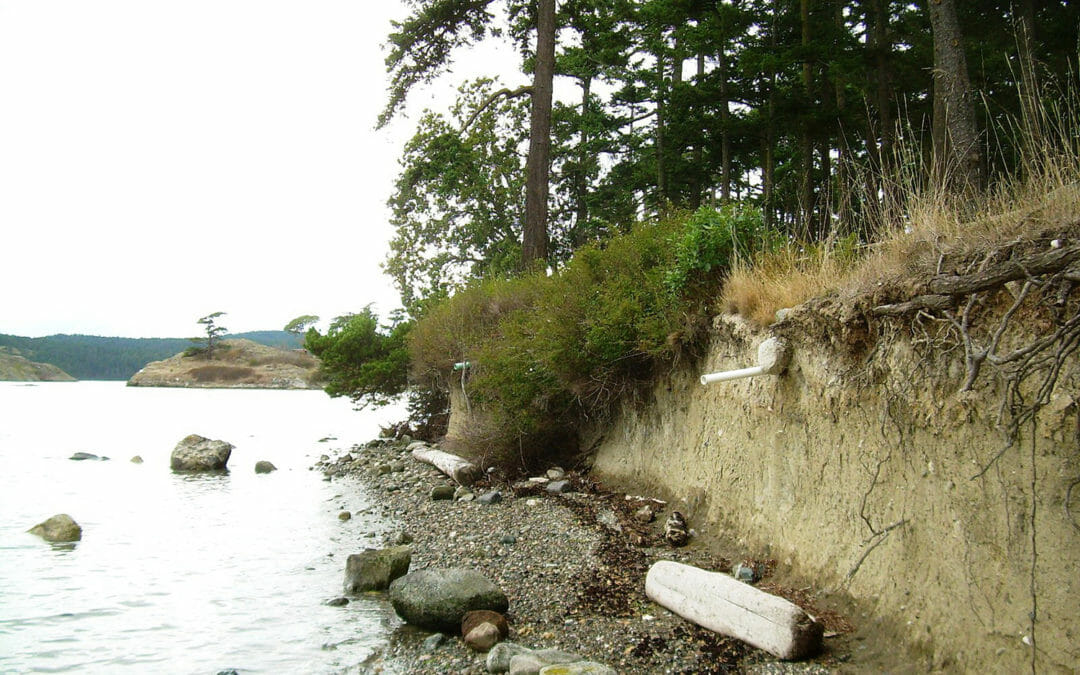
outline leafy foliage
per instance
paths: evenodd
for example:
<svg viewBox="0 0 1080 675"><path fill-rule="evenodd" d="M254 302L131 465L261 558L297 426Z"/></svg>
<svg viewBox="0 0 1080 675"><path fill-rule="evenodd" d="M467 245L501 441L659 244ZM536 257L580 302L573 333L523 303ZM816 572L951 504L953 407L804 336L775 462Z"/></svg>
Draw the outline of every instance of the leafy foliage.
<svg viewBox="0 0 1080 675"><path fill-rule="evenodd" d="M709 311L711 285L695 283L701 277L715 280L727 270L737 243L748 254L758 242L750 237L761 216L752 212L700 212L636 227L631 233L581 248L561 271L551 276L539 273L507 281L490 280L476 283L432 308L419 320L409 339L416 380L430 382L447 382L453 362L470 361L467 385L470 397L491 417L486 442L523 453L552 450L543 443L553 435L571 438L582 420L605 414L617 399L654 375L657 368L693 352ZM702 234L735 233L725 248ZM711 245L681 250L671 242L701 242Z"/></svg>
<svg viewBox="0 0 1080 675"><path fill-rule="evenodd" d="M282 330L293 335L301 340L306 333L307 329L319 321L320 317L316 315L302 315L293 319L286 324Z"/></svg>
<svg viewBox="0 0 1080 675"><path fill-rule="evenodd" d="M774 248L780 238L765 228L760 211L730 204L718 210L702 208L688 218L684 227L671 241L674 253L674 263L665 276L665 284L671 294L680 294L693 282L701 285L709 280L715 282L715 272L726 270L733 262L741 258L747 259L752 250Z"/></svg>
<svg viewBox="0 0 1080 675"><path fill-rule="evenodd" d="M388 404L407 389L407 352L405 340L412 326L411 322L399 322L391 326L380 326L378 318L370 308L365 308L361 313L339 316L332 322L325 335L312 328L307 332L305 347L322 361L321 371L326 379L325 391L332 397L347 396L361 408L369 404L382 405Z"/></svg>
<svg viewBox="0 0 1080 675"><path fill-rule="evenodd" d="M385 270L394 280L406 307L414 309L420 298L443 295L469 277L504 276L516 269L520 258L521 221L524 207L524 163L520 149L525 140L526 105L523 100L502 98L473 116L492 93L495 83L490 80L479 80L461 88L459 98L450 111L450 118L429 111L422 117L417 133L406 145L401 162L402 170L389 203L395 232ZM461 128L471 116L472 121L463 132Z"/></svg>
<svg viewBox="0 0 1080 675"><path fill-rule="evenodd" d="M386 59L391 85L388 104L379 117L379 127L385 125L404 104L410 90L416 85L430 82L449 66L451 54L455 48L468 45L480 40L487 34L492 17L487 9L493 0L425 0L412 2L415 12L403 21L393 23L394 31L389 35L390 53Z"/></svg>

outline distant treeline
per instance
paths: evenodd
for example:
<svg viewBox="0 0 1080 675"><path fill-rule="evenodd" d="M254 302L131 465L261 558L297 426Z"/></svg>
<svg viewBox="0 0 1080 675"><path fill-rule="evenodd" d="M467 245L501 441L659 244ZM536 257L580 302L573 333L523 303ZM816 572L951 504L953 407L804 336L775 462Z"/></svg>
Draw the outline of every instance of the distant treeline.
<svg viewBox="0 0 1080 675"><path fill-rule="evenodd" d="M36 338L0 334L0 350L20 355L32 361L53 364L79 380L127 380L149 362L169 358L193 345L188 338L128 338L62 334ZM245 338L264 345L288 349L301 347L301 338L283 331L255 331L226 336L226 338Z"/></svg>

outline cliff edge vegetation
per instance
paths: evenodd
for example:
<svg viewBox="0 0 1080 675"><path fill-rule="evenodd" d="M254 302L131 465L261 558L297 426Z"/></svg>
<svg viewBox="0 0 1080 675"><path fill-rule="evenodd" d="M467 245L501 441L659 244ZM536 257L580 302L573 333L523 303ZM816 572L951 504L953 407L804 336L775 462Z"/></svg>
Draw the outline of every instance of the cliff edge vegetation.
<svg viewBox="0 0 1080 675"><path fill-rule="evenodd" d="M0 381L26 381L30 382L43 381L56 381L60 382L75 381L75 378L54 365L42 363L33 362L19 355L0 351Z"/></svg>
<svg viewBox="0 0 1080 675"><path fill-rule="evenodd" d="M160 361L149 363L128 381L128 386L214 388L311 389L322 387L318 373L319 361L305 351L277 349L243 339L228 339L215 346L212 358L197 350L191 350Z"/></svg>

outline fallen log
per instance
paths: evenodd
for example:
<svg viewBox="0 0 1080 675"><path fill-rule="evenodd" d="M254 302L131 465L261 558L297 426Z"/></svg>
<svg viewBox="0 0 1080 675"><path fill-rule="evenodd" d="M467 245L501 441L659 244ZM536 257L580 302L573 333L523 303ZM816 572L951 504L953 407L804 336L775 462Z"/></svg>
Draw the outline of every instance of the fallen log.
<svg viewBox="0 0 1080 675"><path fill-rule="evenodd" d="M416 459L434 466L461 485L470 485L478 479L482 473L478 467L464 458L429 447L416 447L411 452L412 456Z"/></svg>
<svg viewBox="0 0 1080 675"><path fill-rule="evenodd" d="M909 312L925 309L940 310L952 309L957 304L951 295L919 295L908 301L894 304L879 305L872 309L872 313L877 316L900 316Z"/></svg>
<svg viewBox="0 0 1080 675"><path fill-rule="evenodd" d="M1073 262L1080 258L1080 245L1072 245L1054 249L1015 260L1009 260L996 264L989 270L963 276L939 275L929 279L928 288L933 295L954 295L967 294L1000 286L1007 282L1059 271L1070 267Z"/></svg>
<svg viewBox="0 0 1080 675"><path fill-rule="evenodd" d="M712 572L670 561L659 561L650 568L646 578L646 594L650 599L681 616L707 629L736 638L784 660L796 660L816 654L822 647L823 627L796 605L784 599L764 592L722 573Z"/></svg>

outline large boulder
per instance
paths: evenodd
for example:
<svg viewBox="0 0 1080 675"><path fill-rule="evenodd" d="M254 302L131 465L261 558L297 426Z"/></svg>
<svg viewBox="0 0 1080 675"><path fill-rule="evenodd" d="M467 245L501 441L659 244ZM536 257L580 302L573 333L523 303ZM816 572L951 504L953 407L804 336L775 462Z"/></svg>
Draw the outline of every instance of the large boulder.
<svg viewBox="0 0 1080 675"><path fill-rule="evenodd" d="M368 549L360 553L349 555L347 560L344 587L346 593L355 593L386 590L391 582L407 573L411 562L411 548L407 546L395 546L383 549Z"/></svg>
<svg viewBox="0 0 1080 675"><path fill-rule="evenodd" d="M28 532L41 537L47 541L54 542L71 542L81 540L82 529L68 514L58 514L31 528Z"/></svg>
<svg viewBox="0 0 1080 675"><path fill-rule="evenodd" d="M507 596L488 579L477 571L458 568L427 569L407 574L393 581L389 587L389 596L396 613L408 623L433 631L448 632L458 632L464 616L468 611L486 609L505 614L508 608Z"/></svg>
<svg viewBox="0 0 1080 675"><path fill-rule="evenodd" d="M174 449L171 455L171 468L175 471L221 471L225 469L232 450L235 446L224 441L208 439L193 433L180 441Z"/></svg>

